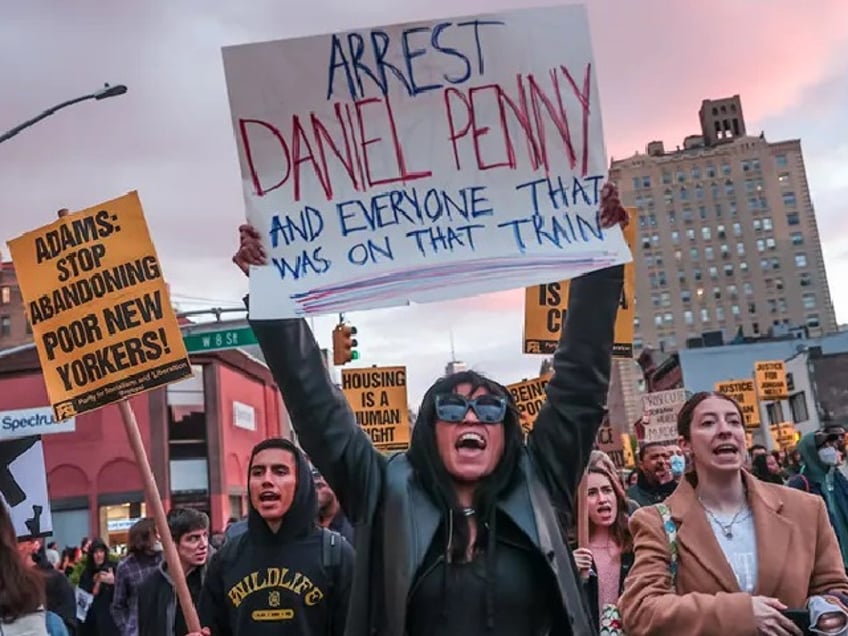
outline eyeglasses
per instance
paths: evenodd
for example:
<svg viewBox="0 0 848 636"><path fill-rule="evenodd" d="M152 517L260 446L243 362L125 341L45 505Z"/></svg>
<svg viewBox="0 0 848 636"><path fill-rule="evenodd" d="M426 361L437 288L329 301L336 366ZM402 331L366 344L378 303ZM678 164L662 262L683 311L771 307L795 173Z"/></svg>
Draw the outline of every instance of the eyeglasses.
<svg viewBox="0 0 848 636"><path fill-rule="evenodd" d="M480 422L488 424L502 423L506 414L507 402L505 398L488 394L472 399L456 394L444 394L436 396L436 412L439 420L452 423L460 422L464 420L469 409L473 411Z"/></svg>

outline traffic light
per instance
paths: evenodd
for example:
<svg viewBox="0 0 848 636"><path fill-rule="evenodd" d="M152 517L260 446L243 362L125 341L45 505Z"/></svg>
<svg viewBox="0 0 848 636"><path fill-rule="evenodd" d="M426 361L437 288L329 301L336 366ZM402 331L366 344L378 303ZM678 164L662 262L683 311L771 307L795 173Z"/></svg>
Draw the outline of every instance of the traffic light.
<svg viewBox="0 0 848 636"><path fill-rule="evenodd" d="M340 323L333 329L333 361L335 366L341 366L359 358L359 352L354 348L358 346L358 341L352 337L357 333L356 327Z"/></svg>

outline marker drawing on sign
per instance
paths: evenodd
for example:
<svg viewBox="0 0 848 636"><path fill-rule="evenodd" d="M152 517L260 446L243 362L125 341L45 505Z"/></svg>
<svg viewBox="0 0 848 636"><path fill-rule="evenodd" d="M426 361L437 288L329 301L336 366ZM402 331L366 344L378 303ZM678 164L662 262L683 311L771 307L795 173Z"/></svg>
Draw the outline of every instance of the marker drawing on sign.
<svg viewBox="0 0 848 636"><path fill-rule="evenodd" d="M249 221L258 229L268 250L269 265L251 271L252 317L267 318L326 313L448 299L566 278L631 259L619 229L601 230L598 214L600 192L607 173L595 69L584 8L569 6L401 25L224 48L224 61ZM570 47L540 46L525 56L527 39L539 42L568 40Z"/></svg>
<svg viewBox="0 0 848 636"><path fill-rule="evenodd" d="M10 470L10 465L39 441L39 437L29 437L0 442L0 493L10 507L16 507L26 499L26 494L15 479Z"/></svg>

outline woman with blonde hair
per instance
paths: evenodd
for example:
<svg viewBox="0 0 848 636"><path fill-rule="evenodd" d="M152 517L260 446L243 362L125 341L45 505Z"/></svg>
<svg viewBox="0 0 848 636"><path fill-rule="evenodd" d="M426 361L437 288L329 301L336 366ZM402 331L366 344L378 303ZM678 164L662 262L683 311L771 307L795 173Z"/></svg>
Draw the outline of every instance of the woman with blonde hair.
<svg viewBox="0 0 848 636"><path fill-rule="evenodd" d="M693 395L680 410L677 426L681 447L691 455L694 467L664 504L639 509L631 519L635 558L619 603L626 633L630 636L692 635L751 636L762 634L782 636L803 634L808 624L827 634L841 634L847 623L843 602L848 591L848 582L836 540L821 499L756 479L743 468L746 452L744 421L739 404L721 393L705 392Z"/></svg>
<svg viewBox="0 0 848 636"><path fill-rule="evenodd" d="M586 474L586 503L589 526L589 536L588 545L574 550L575 562L584 581L596 629L600 628L598 620L605 605L615 605L622 590L622 585L633 562L632 539L628 526L628 516L627 502L622 485L615 475L598 463L589 467Z"/></svg>

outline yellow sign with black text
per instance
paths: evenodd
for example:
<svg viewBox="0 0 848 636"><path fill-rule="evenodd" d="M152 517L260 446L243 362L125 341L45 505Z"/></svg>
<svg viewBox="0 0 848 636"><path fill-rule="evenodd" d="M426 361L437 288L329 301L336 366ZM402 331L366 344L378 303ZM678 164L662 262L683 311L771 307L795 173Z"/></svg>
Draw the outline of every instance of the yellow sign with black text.
<svg viewBox="0 0 848 636"><path fill-rule="evenodd" d="M523 353L553 355L559 340L567 311L569 280L534 286L525 288L525 313L523 343ZM624 265L624 285L616 319L613 349L613 356L619 358L633 358L635 273L635 263L631 262ZM633 208L628 208L632 220L623 231L626 242L633 253L637 234L635 218L638 211Z"/></svg>
<svg viewBox="0 0 848 636"><path fill-rule="evenodd" d="M715 391L723 394L735 400L739 405L745 419L745 427L751 429L755 429L759 427L761 423L759 404L754 384L754 380L750 379L720 381L715 384Z"/></svg>
<svg viewBox="0 0 848 636"><path fill-rule="evenodd" d="M63 420L136 394L192 376L191 367L137 192L132 193L70 215L18 237L8 243L41 364L46 388L57 420Z"/></svg>
<svg viewBox="0 0 848 636"><path fill-rule="evenodd" d="M545 389L551 377L551 373L544 376L511 384L506 386L512 397L519 411L521 424L525 439L532 429L537 416L547 398Z"/></svg>
<svg viewBox="0 0 848 636"><path fill-rule="evenodd" d="M770 426L770 433L775 446L781 449L786 450L795 446L798 440L798 436L794 424L790 422L784 422L779 424Z"/></svg>
<svg viewBox="0 0 848 636"><path fill-rule="evenodd" d="M788 398L788 386L785 363L779 360L777 361L759 361L755 363L755 376L759 398L763 400L778 400Z"/></svg>
<svg viewBox="0 0 848 636"><path fill-rule="evenodd" d="M355 415L357 423L367 432L375 447L381 451L392 451L405 450L409 447L410 435L407 388L406 368L402 366L343 369L341 374L342 378L342 389Z"/></svg>

